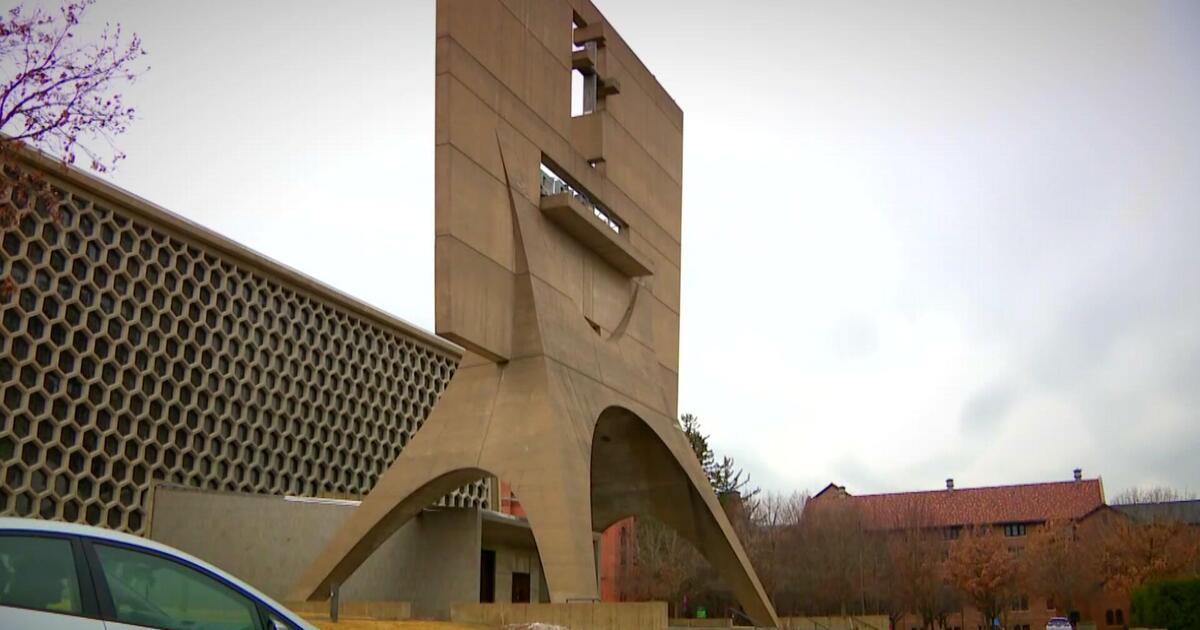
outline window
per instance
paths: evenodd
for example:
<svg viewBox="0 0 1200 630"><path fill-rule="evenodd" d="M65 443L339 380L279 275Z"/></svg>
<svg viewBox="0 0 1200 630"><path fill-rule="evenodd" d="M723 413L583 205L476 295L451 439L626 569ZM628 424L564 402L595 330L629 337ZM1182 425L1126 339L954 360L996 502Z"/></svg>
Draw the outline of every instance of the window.
<svg viewBox="0 0 1200 630"><path fill-rule="evenodd" d="M1029 599L1027 595L1018 595L1013 597L1011 605L1011 610L1016 611L1025 611L1029 610Z"/></svg>
<svg viewBox="0 0 1200 630"><path fill-rule="evenodd" d="M583 67L573 68L571 72L571 116L578 116L596 111L597 84L598 80L595 70L589 65ZM594 41L583 44L575 44L575 31L587 25L578 14L574 14L572 22L572 52L589 50L594 60L597 45Z"/></svg>
<svg viewBox="0 0 1200 630"><path fill-rule="evenodd" d="M943 532L943 538L946 540L954 540L959 538L961 533L962 527L960 526L952 526L944 529Z"/></svg>
<svg viewBox="0 0 1200 630"><path fill-rule="evenodd" d="M585 76L578 70L571 70L571 114L573 117L580 116L586 113L584 102Z"/></svg>
<svg viewBox="0 0 1200 630"><path fill-rule="evenodd" d="M221 582L179 563L150 554L104 545L96 545L95 549L115 607L116 621L168 630L186 630L198 627L217 627L230 630L258 630L256 607L251 601Z"/></svg>
<svg viewBox="0 0 1200 630"><path fill-rule="evenodd" d="M589 195L578 186L570 183L550 166L543 162L541 166L540 189L540 196L551 196L562 193L568 193L585 207L590 209L596 219L617 234L621 234L627 225L612 212L593 201Z"/></svg>
<svg viewBox="0 0 1200 630"><path fill-rule="evenodd" d="M82 612L79 586L71 544L67 539L27 536L0 536L0 605L77 615Z"/></svg>
<svg viewBox="0 0 1200 630"><path fill-rule="evenodd" d="M1027 525L1023 523L1004 524L1004 532L1006 536L1015 537L1025 536L1027 532Z"/></svg>
<svg viewBox="0 0 1200 630"><path fill-rule="evenodd" d="M1123 609L1117 609L1113 612L1115 612L1115 617L1116 625L1124 625L1124 618Z"/></svg>
<svg viewBox="0 0 1200 630"><path fill-rule="evenodd" d="M1105 619L1107 625L1114 625L1115 622L1114 617L1114 611L1110 609L1106 610Z"/></svg>

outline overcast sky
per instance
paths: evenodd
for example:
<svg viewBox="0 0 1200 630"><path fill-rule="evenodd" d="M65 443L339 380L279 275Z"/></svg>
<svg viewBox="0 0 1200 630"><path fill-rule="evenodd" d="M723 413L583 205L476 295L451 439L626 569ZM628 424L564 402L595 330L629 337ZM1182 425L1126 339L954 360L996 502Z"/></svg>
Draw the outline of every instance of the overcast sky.
<svg viewBox="0 0 1200 630"><path fill-rule="evenodd" d="M818 489L833 480L858 493L941 487L948 476L962 486L1069 479L1074 466L1103 477L1109 495L1134 484L1200 489L1200 2L794 2L597 0L599 7L685 111L683 309L680 409L698 415L720 453L733 455L767 490ZM127 95L141 117L119 144L130 156L111 177L115 183L427 329L433 325L434 1L428 0L360 2L100 0L90 19L117 21L142 35L152 68Z"/></svg>

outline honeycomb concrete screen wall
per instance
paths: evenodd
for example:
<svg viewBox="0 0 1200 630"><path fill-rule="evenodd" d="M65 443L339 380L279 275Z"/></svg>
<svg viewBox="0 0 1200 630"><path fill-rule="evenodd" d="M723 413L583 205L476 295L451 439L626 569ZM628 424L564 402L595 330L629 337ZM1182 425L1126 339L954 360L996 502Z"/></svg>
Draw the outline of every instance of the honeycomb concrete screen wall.
<svg viewBox="0 0 1200 630"><path fill-rule="evenodd" d="M0 253L0 274L15 281L16 290L0 307L0 514L65 520L143 534L147 524L146 500L156 479L206 489L309 496L366 494L417 432L458 365L458 348L333 292L296 273L90 177L28 155L20 168L40 170L60 192L53 203L40 206L19 186L9 203L30 210L16 227L5 229ZM486 479L459 488L441 501L450 505L486 507L489 494ZM12 167L3 176L15 181Z"/></svg>

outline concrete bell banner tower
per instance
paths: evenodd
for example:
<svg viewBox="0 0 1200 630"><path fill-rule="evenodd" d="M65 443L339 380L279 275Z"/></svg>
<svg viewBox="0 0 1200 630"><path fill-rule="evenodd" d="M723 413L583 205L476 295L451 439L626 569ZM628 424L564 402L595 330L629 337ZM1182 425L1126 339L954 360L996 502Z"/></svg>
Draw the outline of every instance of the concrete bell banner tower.
<svg viewBox="0 0 1200 630"><path fill-rule="evenodd" d="M529 518L553 602L594 601L599 596L592 534L631 514L653 516L689 539L720 572L751 619L760 626L778 626L777 618L743 549L677 423L682 181L682 111L589 0L439 0L437 4L436 99L436 331L469 351L424 425L294 587L293 599L323 599L404 523L449 491L489 475L509 481ZM572 72L584 87L572 97Z"/></svg>

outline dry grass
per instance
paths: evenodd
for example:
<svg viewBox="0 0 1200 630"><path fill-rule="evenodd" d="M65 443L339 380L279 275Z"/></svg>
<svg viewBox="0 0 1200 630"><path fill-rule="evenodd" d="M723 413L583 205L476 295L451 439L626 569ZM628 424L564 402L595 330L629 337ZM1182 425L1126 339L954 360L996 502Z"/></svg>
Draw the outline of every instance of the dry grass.
<svg viewBox="0 0 1200 630"><path fill-rule="evenodd" d="M439 621L415 620L369 620L343 619L336 623L329 621L327 617L305 616L308 621L322 630L496 630L490 626Z"/></svg>

